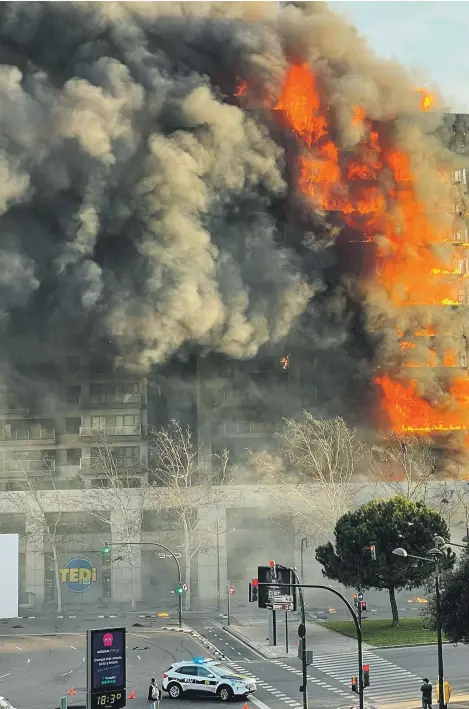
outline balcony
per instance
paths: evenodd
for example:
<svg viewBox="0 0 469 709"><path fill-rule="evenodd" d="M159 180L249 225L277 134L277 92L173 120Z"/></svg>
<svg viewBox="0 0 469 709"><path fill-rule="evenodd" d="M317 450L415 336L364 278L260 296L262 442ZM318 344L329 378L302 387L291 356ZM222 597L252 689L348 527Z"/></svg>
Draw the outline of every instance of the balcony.
<svg viewBox="0 0 469 709"><path fill-rule="evenodd" d="M133 474L141 473L143 470L143 465L139 458L116 458L112 461L108 459L104 456L103 458L82 458L80 461L80 471L85 474L91 474L96 475L100 473L105 473L112 465L115 470L119 472L130 472Z"/></svg>
<svg viewBox="0 0 469 709"><path fill-rule="evenodd" d="M0 460L0 473L7 474L13 473L26 474L36 474L53 473L56 469L56 460Z"/></svg>
<svg viewBox="0 0 469 709"><path fill-rule="evenodd" d="M42 441L55 442L56 436L56 429L37 428L31 429L12 429L10 425L5 425L0 428L0 441L7 442L23 442Z"/></svg>
<svg viewBox="0 0 469 709"><path fill-rule="evenodd" d="M101 396L85 396L81 398L80 405L84 408L88 407L92 408L109 407L114 407L141 406L142 399L141 394L137 393L127 394L122 393L116 394L109 393Z"/></svg>
<svg viewBox="0 0 469 709"><path fill-rule="evenodd" d="M83 438L91 437L99 440L100 439L110 437L120 437L122 436L141 437L141 427L140 423L135 425L113 425L98 427L84 426L80 426L79 432L79 436Z"/></svg>

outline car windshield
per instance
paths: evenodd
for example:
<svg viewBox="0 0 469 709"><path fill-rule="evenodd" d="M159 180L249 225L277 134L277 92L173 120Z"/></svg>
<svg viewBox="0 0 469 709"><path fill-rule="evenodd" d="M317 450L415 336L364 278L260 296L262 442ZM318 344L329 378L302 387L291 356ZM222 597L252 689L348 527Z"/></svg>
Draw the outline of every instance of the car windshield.
<svg viewBox="0 0 469 709"><path fill-rule="evenodd" d="M212 666L214 670L219 676L224 677L230 677L234 675L235 674L234 670L227 667L223 665L217 664L216 665L212 665Z"/></svg>

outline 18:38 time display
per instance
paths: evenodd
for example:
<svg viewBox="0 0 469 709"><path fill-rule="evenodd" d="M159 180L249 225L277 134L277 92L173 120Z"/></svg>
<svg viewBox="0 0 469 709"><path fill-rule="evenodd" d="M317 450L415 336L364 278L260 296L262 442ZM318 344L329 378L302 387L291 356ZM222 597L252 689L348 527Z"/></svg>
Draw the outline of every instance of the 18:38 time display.
<svg viewBox="0 0 469 709"><path fill-rule="evenodd" d="M97 693L92 693L91 696L90 709L123 709L126 705L126 696L125 692L101 692Z"/></svg>

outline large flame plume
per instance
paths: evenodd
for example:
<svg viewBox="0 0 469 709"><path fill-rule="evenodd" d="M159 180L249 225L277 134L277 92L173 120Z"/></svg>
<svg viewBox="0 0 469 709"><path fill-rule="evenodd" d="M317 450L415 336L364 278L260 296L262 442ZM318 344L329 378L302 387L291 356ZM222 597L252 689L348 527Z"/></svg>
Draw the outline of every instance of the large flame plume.
<svg viewBox="0 0 469 709"><path fill-rule="evenodd" d="M77 354L96 356L107 348L130 367L146 372L193 352L246 360L270 352L290 374L300 350L312 393L296 407L315 407L320 415L357 411L357 396L371 379L383 416L380 424L401 433L466 435L468 384L463 367L465 282L469 275L464 239L455 247L453 234L464 230L465 207L454 191L451 173L460 167L435 134L444 117L438 93L418 86L399 65L377 59L357 32L323 3L4 3L0 6L1 182L0 375L8 385L26 384L28 393L45 376L68 376L68 360Z"/></svg>

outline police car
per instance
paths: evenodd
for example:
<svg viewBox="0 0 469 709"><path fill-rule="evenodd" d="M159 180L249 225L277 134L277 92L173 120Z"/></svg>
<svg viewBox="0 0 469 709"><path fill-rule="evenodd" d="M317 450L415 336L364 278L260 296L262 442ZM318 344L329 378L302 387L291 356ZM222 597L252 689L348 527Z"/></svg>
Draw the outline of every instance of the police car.
<svg viewBox="0 0 469 709"><path fill-rule="evenodd" d="M213 695L225 702L234 697L245 698L250 694L256 692L257 687L254 679L237 674L230 668L219 661L201 658L195 658L191 661L173 663L169 669L163 674L162 685L163 691L167 692L170 698L178 698L183 694L192 693Z"/></svg>

